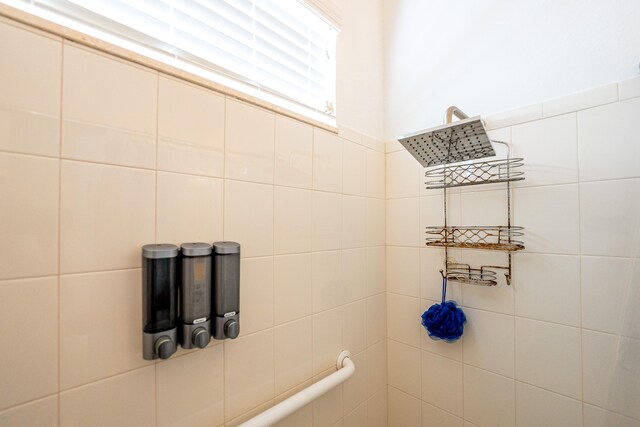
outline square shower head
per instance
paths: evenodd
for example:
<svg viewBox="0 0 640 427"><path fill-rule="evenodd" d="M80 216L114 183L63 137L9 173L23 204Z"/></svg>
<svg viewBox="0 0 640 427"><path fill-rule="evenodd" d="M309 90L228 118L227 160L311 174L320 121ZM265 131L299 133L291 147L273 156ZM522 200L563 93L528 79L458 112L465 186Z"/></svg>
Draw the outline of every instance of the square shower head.
<svg viewBox="0 0 640 427"><path fill-rule="evenodd" d="M495 152L488 137L480 116L476 116L422 131L412 135L400 137L399 141L412 155L424 167L453 163L487 157L495 156Z"/></svg>

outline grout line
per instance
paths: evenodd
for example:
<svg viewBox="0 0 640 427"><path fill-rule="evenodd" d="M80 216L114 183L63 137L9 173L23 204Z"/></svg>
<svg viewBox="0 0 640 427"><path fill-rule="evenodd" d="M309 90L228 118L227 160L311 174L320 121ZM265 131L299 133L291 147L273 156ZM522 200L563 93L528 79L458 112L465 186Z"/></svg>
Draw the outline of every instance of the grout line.
<svg viewBox="0 0 640 427"><path fill-rule="evenodd" d="M158 237L158 158L159 146L158 142L159 128L160 93L160 77L158 71L155 72L156 78L156 111L155 146L154 179L154 188L155 192L154 197L154 242L157 243ZM158 364L155 360L154 365L154 416L155 420L154 424L158 426Z"/></svg>
<svg viewBox="0 0 640 427"><path fill-rule="evenodd" d="M578 280L580 284L579 291L579 300L580 320L579 324L580 330L580 361L581 365L580 390L580 397L583 424L585 419L584 408L584 380L585 376L583 342L583 336L584 332L583 323L583 314L582 299L583 287L582 273L583 261L581 255L578 260L579 264ZM576 160L578 179L579 182L577 194L578 198L578 242L580 253L582 253L582 206L581 193L582 187L580 161L580 137L579 116L577 113L575 116L576 142ZM619 86L617 85L617 91L619 91Z"/></svg>
<svg viewBox="0 0 640 427"><path fill-rule="evenodd" d="M61 342L61 279L61 225L62 203L62 162L61 158L62 154L63 130L64 104L64 72L65 48L64 43L60 43L60 96L59 136L58 169L58 210L57 239L58 246L57 273L57 313L58 317L57 322L57 359L58 364L57 381L57 419L58 425L62 425L61 410L61 398L60 394L61 390L61 358L62 353Z"/></svg>

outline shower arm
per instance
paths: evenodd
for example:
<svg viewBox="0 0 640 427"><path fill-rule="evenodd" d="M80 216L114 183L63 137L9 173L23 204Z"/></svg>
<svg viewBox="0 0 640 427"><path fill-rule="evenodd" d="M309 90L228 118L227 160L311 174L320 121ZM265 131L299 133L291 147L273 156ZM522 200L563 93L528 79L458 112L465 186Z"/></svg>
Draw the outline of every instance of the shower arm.
<svg viewBox="0 0 640 427"><path fill-rule="evenodd" d="M453 115L460 119L466 119L470 117L461 110L455 106L451 106L447 108L445 116L445 124L449 124L452 123L453 119Z"/></svg>

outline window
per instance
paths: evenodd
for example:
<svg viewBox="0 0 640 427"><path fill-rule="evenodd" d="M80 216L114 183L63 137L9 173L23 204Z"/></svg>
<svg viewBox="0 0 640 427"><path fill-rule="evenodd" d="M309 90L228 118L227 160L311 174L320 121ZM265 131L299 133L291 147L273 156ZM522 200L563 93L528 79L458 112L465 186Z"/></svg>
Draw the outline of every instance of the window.
<svg viewBox="0 0 640 427"><path fill-rule="evenodd" d="M57 23L230 87L335 126L335 47L337 30L299 0L1 0L5 3Z"/></svg>

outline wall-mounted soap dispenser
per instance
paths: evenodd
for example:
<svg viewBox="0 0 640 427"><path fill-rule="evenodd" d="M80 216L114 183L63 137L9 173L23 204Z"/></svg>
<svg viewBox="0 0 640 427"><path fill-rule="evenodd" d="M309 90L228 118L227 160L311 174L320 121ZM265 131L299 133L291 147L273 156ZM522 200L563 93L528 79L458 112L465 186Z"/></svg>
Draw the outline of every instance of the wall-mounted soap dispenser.
<svg viewBox="0 0 640 427"><path fill-rule="evenodd" d="M213 290L212 294L215 319L214 322L214 339L224 339L229 338L234 339L239 335L240 329L239 323L240 317L239 309L240 299L240 244L235 242L215 242L213 245L213 254L214 271Z"/></svg>
<svg viewBox="0 0 640 427"><path fill-rule="evenodd" d="M181 346L186 349L195 348L205 348L211 340L211 314L212 250L212 246L206 243L186 243L181 245L181 279L180 304L181 310L180 314L181 320Z"/></svg>
<svg viewBox="0 0 640 427"><path fill-rule="evenodd" d="M143 309L143 359L151 360L159 358L166 359L176 352L177 340L178 258L179 251L177 245L167 244L150 244L142 247L142 277Z"/></svg>

